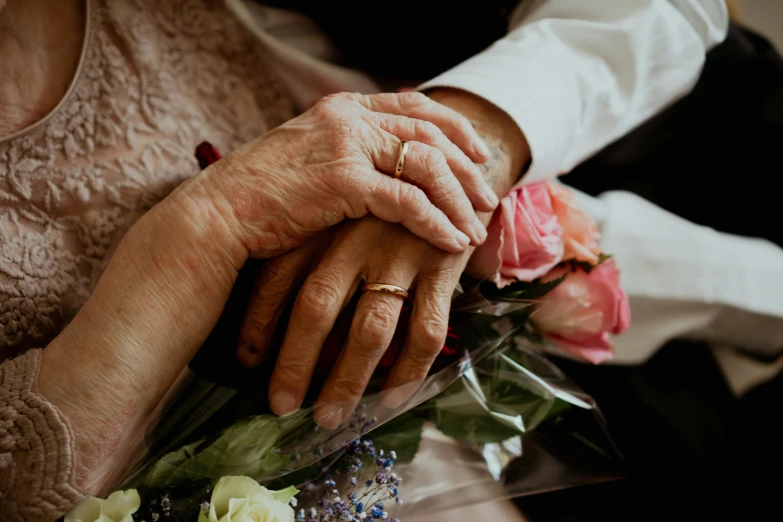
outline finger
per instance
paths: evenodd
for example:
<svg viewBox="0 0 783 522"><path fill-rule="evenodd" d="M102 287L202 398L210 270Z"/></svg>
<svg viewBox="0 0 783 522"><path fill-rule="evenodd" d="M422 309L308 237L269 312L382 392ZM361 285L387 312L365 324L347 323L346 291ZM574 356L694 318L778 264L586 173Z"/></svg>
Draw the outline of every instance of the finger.
<svg viewBox="0 0 783 522"><path fill-rule="evenodd" d="M430 201L422 190L411 184L373 170L363 180L367 185L367 189L364 193L356 191L343 194L351 208L364 208L377 217L388 222L399 223L416 235L427 241L436 247L448 252L457 253L464 251L472 240L454 225L445 214Z"/></svg>
<svg viewBox="0 0 783 522"><path fill-rule="evenodd" d="M318 242L313 240L279 257L268 260L263 266L256 279L245 316L240 329L237 356L241 364L248 368L256 368L265 360L272 337L281 314L295 294L291 290L297 287L318 248Z"/></svg>
<svg viewBox="0 0 783 522"><path fill-rule="evenodd" d="M482 244L487 235L485 227L477 215L461 184L451 170L443 153L438 149L419 142L408 142L408 149L404 159L402 173L398 178L423 190L431 202L444 213L457 228L468 236L475 247ZM377 138L369 143L371 157L378 171L393 173L398 161L400 146L400 139L385 131L377 129Z"/></svg>
<svg viewBox="0 0 783 522"><path fill-rule="evenodd" d="M359 103L373 111L399 115L431 122L440 128L447 137L475 162L484 162L490 158L490 152L487 146L467 118L458 112L437 102L418 92L408 92L406 93L388 93L369 95L354 95Z"/></svg>
<svg viewBox="0 0 783 522"><path fill-rule="evenodd" d="M387 114L376 114L376 121L381 128L402 139L424 143L438 149L443 153L450 168L461 184L477 211L492 212L499 203L498 197L486 181L480 168L475 164L433 123L423 120Z"/></svg>
<svg viewBox="0 0 783 522"><path fill-rule="evenodd" d="M442 349L446 340L451 300L456 278L451 273L442 271L434 274L420 276L418 281L407 341L384 386L383 401L388 408L396 409L406 402L418 388L419 384L425 379L435 359Z"/></svg>
<svg viewBox="0 0 783 522"><path fill-rule="evenodd" d="M344 304L358 275L358 267L354 259L334 257L333 252L341 252L337 242L318 267L308 276L295 301L286 333L269 386L270 408L275 414L286 415L294 412L300 407L311 381L322 347Z"/></svg>
<svg viewBox="0 0 783 522"><path fill-rule="evenodd" d="M357 306L348 339L335 367L330 374L322 390L315 408L315 420L321 426L328 429L336 428L352 414L382 356L390 344L396 329L404 299L396 295L375 291L365 291L361 297ZM367 278L373 282L382 282L408 288L413 277L402 277L391 272L387 276Z"/></svg>

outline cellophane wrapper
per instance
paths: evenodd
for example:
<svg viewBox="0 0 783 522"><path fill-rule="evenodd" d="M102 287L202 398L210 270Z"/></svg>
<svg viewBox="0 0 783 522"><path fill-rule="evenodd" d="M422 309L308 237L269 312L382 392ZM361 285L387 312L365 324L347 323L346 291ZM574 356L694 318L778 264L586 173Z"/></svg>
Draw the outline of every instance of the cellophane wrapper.
<svg viewBox="0 0 783 522"><path fill-rule="evenodd" d="M243 368L236 359L237 334L249 296L251 277L241 273L233 294L215 330L149 423L138 452L121 484L142 491L164 491L174 502L199 505L206 487L226 475L246 475L273 489L294 485L313 501L324 492L313 485L340 472L332 467L346 451L346 445L357 438L372 439L375 447L397 452L395 472L404 479L404 503L392 512L398 517L621 478L621 458L606 431L602 418L593 400L577 388L539 348L540 339L531 331L530 317L535 308L535 299L487 298L478 284L460 287L453 298L448 342L424 381L395 390L383 389L383 381L393 361L382 361L360 403L339 428L325 431L313 422L313 403L346 337L358 294L344 311L324 348L305 405L296 413L282 418L269 413L268 385L276 353L255 371ZM389 391L402 392L407 399L399 408L386 406ZM407 333L404 312L393 345L403 342ZM286 322L281 320L275 345L279 346Z"/></svg>

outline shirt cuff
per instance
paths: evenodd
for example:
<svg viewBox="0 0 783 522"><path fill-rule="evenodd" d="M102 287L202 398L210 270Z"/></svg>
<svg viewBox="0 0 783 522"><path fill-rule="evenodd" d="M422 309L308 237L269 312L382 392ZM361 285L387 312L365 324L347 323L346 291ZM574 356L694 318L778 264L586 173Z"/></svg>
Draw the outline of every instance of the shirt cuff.
<svg viewBox="0 0 783 522"><path fill-rule="evenodd" d="M577 125L573 116L581 113L582 108L579 94L572 85L573 77L565 72L569 66L551 45L544 45L543 38L534 33L513 41L503 40L497 42L490 48L420 86L419 90L448 87L468 91L489 101L508 114L517 124L527 139L531 152L532 162L521 182L527 184L555 177L563 172L563 153L575 139Z"/></svg>

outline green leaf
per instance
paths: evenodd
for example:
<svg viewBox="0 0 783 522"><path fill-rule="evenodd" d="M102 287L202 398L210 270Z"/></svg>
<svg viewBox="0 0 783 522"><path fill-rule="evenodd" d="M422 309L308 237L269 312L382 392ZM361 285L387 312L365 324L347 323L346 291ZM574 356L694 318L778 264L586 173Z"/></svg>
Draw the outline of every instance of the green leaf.
<svg viewBox="0 0 783 522"><path fill-rule="evenodd" d="M558 278L547 282L541 282L537 280L531 283L526 283L527 287L516 290L514 289L510 289L506 292L504 288L504 295L509 298L524 300L534 300L539 299L544 296L564 281L567 276L567 273Z"/></svg>
<svg viewBox="0 0 783 522"><path fill-rule="evenodd" d="M501 442L515 436L521 436L534 429L543 421L561 412L569 405L557 399L552 389L530 374L516 361L504 354L507 350L513 353L513 349L501 350L480 362L471 376L464 376L441 395L434 398L420 411L426 411L439 430L445 434L462 441L481 444Z"/></svg>
<svg viewBox="0 0 783 522"><path fill-rule="evenodd" d="M418 452L423 431L424 419L417 416L412 412L407 412L391 420L373 431L367 438L371 439L377 449L382 449L386 452L395 451L397 455L397 461L401 463L411 462Z"/></svg>
<svg viewBox="0 0 783 522"><path fill-rule="evenodd" d="M179 449L164 456L154 465L146 476L145 485L154 486L167 486L179 484L203 477L217 478L228 475L245 476L256 478L268 476L281 470L289 463L290 457L275 452L278 442L285 434L301 424L303 417L292 416L281 419L272 415L266 414L242 420L224 430L216 440L202 448L203 443L199 441Z"/></svg>
<svg viewBox="0 0 783 522"><path fill-rule="evenodd" d="M598 262L594 265L586 262L574 260L570 260L568 263L571 265L571 269L574 270L577 268L581 268L583 270L588 273L595 268L604 262L612 257L612 255L601 253L599 256Z"/></svg>
<svg viewBox="0 0 783 522"><path fill-rule="evenodd" d="M300 492L295 486L290 486L282 490L272 491L274 498L279 501L287 504L292 497L296 496Z"/></svg>

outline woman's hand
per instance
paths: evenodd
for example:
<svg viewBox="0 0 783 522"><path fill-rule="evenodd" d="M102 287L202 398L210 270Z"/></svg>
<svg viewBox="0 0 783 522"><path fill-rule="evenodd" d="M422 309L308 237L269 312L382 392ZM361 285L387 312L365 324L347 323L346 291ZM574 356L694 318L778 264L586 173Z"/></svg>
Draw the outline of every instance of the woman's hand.
<svg viewBox="0 0 783 522"><path fill-rule="evenodd" d="M240 337L242 344L238 353L241 362L248 367L256 367L264 361L277 320L301 278L307 276L297 295L269 389L271 409L278 414L288 414L299 408L310 384L321 349L339 314L354 294L361 281L390 283L411 290L413 308L408 339L386 384L387 390L408 384L388 396L385 401L393 407L402 403L424 378L446 338L451 297L468 258L466 254L449 254L427 244L401 227L389 224L372 217L341 225L323 253L319 251L324 246L310 242L287 254L268 261L260 273ZM333 429L352 413L372 374L394 335L403 302L401 297L386 293L369 291L363 293L356 308L347 342L319 396L315 413L317 423ZM308 275L304 273L314 258L320 257L318 264Z"/></svg>
<svg viewBox="0 0 783 522"><path fill-rule="evenodd" d="M218 200L217 212L229 219L240 240L255 257L272 257L290 249L315 233L348 218L360 218L369 212L386 221L399 223L439 248L453 252L482 243L487 233L475 211L492 211L499 201L474 162L487 159L483 143L466 118L418 93L373 95L341 94L325 98L304 114L235 151L206 171L207 191L201 199L214 203L216 193L223 195L224 201ZM410 141L401 179L393 178L401 139Z"/></svg>
<svg viewBox="0 0 783 522"><path fill-rule="evenodd" d="M78 484L89 493L99 492L120 475L134 455L139 435L166 393L214 327L239 271L250 255L267 256L280 254L346 217L358 217L370 212L401 224L450 252L464 250L469 240L456 229L464 229L473 242L481 242L484 233L470 202L480 209L494 208L495 203L471 159L480 160L481 142L468 122L453 112L416 94L368 96L344 95L329 97L300 117L237 150L182 185L138 221L121 242L91 296L70 324L44 350L39 383L40 391L65 414L74 432ZM393 172L400 139L413 140L401 181L382 173ZM431 119L430 125L413 117Z"/></svg>
<svg viewBox="0 0 783 522"><path fill-rule="evenodd" d="M278 318L291 299L296 301L270 386L270 401L273 411L279 414L291 413L301 405L322 346L338 315L361 281L388 283L412 290L413 313L410 322L407 341L386 384L386 403L393 407L403 403L426 375L446 336L452 293L471 253L450 254L436 249L397 226L368 217L339 226L334 238L325 234L285 255L267 262L260 273L240 335L239 358L247 367L257 366L265 359ZM373 291L363 293L356 309L347 343L321 392L316 407L316 420L325 427L335 427L352 412L394 334L402 304L401 297ZM526 140L510 117L484 100L462 91L445 90L430 94L469 117L490 147L492 157L481 166L497 192L503 194L511 187L529 156ZM316 267L307 275L313 260L321 258Z"/></svg>

